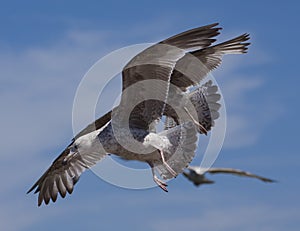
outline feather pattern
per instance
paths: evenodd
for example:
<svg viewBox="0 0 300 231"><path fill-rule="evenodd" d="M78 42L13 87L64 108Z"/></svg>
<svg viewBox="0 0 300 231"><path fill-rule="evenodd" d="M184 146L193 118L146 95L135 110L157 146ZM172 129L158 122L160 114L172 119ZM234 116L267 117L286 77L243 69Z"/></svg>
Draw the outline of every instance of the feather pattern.
<svg viewBox="0 0 300 231"><path fill-rule="evenodd" d="M177 62L171 78L171 83L184 90L189 87L194 85L198 85L204 78L208 73L217 67L221 64L222 56L226 54L239 54L246 53L250 43L246 42L249 38L249 34L244 34L235 38L219 44L212 46L205 47L205 48L190 52L186 54Z"/></svg>
<svg viewBox="0 0 300 231"><path fill-rule="evenodd" d="M182 104L178 104L177 107L186 107L190 111L196 111L195 118L196 122L204 127L206 131L210 131L214 125L214 121L219 118L219 111L221 104L217 102L221 99L221 95L218 92L218 88L210 79L209 81L193 90L192 92L186 94L188 103L183 104L187 101L181 100L175 99L175 103L177 101L184 102ZM167 106L165 115L167 115L165 123L165 130L175 126L180 123L179 119L180 119L176 112L173 108ZM199 133L202 133L198 126L196 126ZM193 107L192 109L189 107ZM180 116L183 117L183 115Z"/></svg>
<svg viewBox="0 0 300 231"><path fill-rule="evenodd" d="M131 113L130 122L130 126L141 128L148 130L151 123L156 120L161 118L163 114L168 96L170 82L172 82L172 74L176 65L177 61L181 59L186 53L186 49L197 49L209 46L215 40L211 38L218 35L220 28L214 28L219 24L212 24L210 25L190 30L167 39L146 49L133 58L124 68L122 73L123 93L130 86L139 83L138 87L126 94L122 94L120 109L123 103L124 107L133 99L138 99L142 102L137 105ZM149 100L149 97L154 95L160 99L158 100ZM144 80L159 80L149 82ZM119 114L123 114L121 109Z"/></svg>
<svg viewBox="0 0 300 231"><path fill-rule="evenodd" d="M71 194L73 192L74 186L78 181L82 173L88 168L92 167L98 161L103 158L107 154L104 152L99 152L100 146L93 144L91 148L87 151L85 149L81 149L80 146L76 149L73 145L78 145L82 142L92 139L89 134L81 137L73 143L69 145L53 163L50 167L34 185L29 189L27 193L29 193L35 189L35 193L39 193L38 200L38 206L40 206L44 200L47 205L51 199L54 203L56 201L58 192L64 199L67 193ZM99 132L95 131L93 134L95 137Z"/></svg>
<svg viewBox="0 0 300 231"><path fill-rule="evenodd" d="M196 89L192 92L189 95L189 99L192 103L197 113L197 120L207 131L211 130L212 126L214 126L214 121L219 118L219 110L221 106L218 102L220 100L221 96L217 91L218 91L217 85L213 85L212 81L210 80L200 87Z"/></svg>

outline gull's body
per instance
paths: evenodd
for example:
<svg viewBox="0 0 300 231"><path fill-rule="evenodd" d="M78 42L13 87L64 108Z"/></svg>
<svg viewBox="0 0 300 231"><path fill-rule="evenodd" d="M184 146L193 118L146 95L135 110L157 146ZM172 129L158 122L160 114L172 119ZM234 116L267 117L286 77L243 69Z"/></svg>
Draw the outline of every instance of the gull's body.
<svg viewBox="0 0 300 231"><path fill-rule="evenodd" d="M252 173L237 169L229 168L211 168L207 169L201 168L197 166L189 166L188 168L189 172L183 171L183 175L192 182L193 182L195 186L199 186L203 184L211 184L215 182L209 179L204 175L208 173L211 174L217 174L221 173L226 174L231 174L244 177L255 178L264 182L274 182L274 180L257 175Z"/></svg>
<svg viewBox="0 0 300 231"><path fill-rule="evenodd" d="M113 154L128 160L137 160L149 164L152 170L154 180L163 190L167 191L165 183L156 177L155 170L165 179L170 179L175 177L183 171L193 159L196 147L197 132L206 133L212 125L200 124L206 119L201 116L212 116L211 114L205 115L196 108L196 115L187 109L184 121L180 119L173 109L169 107L170 102L179 101L179 108L186 108L184 99L193 97L185 94L188 87L199 84L203 80L207 73L219 65L223 54L245 53L249 44L244 42L250 38L247 34L211 47L211 43L215 41L214 36L218 35L221 28L216 28L217 23L187 31L164 40L146 49L132 59L124 68L122 72L123 90L120 105L91 124L74 137L71 143L52 164L49 168L33 186L28 192L30 192L36 188L35 193L39 192L38 206L44 201L47 205L51 199L55 203L58 193L65 198L66 192L71 193L82 172L94 165L108 154ZM175 124L172 128L157 134L152 126L154 122L160 120L163 115L172 119ZM131 112L130 116L126 118L128 104L137 99L141 101ZM190 55L199 62L197 71L192 72L193 68L189 66L191 62ZM154 81L154 86L143 85L148 79ZM159 96L160 100L149 100L149 96ZM172 91L172 84L183 92ZM129 89L136 84L140 86L133 91ZM134 137L134 143L130 136ZM188 75L184 73L191 71Z"/></svg>

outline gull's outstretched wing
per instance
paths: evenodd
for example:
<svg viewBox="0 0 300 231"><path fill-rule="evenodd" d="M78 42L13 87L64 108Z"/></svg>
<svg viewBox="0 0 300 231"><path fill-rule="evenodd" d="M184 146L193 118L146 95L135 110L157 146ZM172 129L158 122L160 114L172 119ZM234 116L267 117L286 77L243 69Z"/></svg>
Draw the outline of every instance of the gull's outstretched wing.
<svg viewBox="0 0 300 231"><path fill-rule="evenodd" d="M97 151L93 152L93 151L83 154L77 151L73 152L72 150L73 146L71 145L63 151L59 157L55 160L49 168L40 178L29 190L27 193L29 193L35 189L35 193L39 193L38 200L38 207L42 204L43 200L47 205L51 199L54 203L56 201L58 193L64 198L67 192L71 194L75 185L79 179L80 175L87 169L91 167L96 164L99 160L103 158L106 154L104 151L102 154Z"/></svg>
<svg viewBox="0 0 300 231"><path fill-rule="evenodd" d="M162 80L158 82L140 84L129 93L122 100L124 107L134 98L139 98L142 102L137 104L134 109L129 111L130 115L130 125L136 127L148 129L149 125L163 114L172 118L179 125L178 117L175 112L170 106L166 105L164 101L168 101L169 87L169 83L179 87L184 93L189 86L200 84L199 83L209 72L215 68L221 63L221 59L224 54L237 54L246 53L249 43L245 42L250 39L248 34L244 34L228 41L212 46L211 43L215 41L214 36L218 35L221 28L216 28L217 23L184 32L167 39L145 50L132 59L126 66L123 71L123 91L136 83L140 83L144 80ZM218 116L218 109L213 109L214 106L212 102L212 120L206 119L204 128L208 131L213 126L213 122ZM163 100L148 100L154 95ZM182 100L176 91L174 94L178 96L176 100L180 102ZM198 97L202 94L194 92L194 98ZM195 50L187 54L186 50ZM198 116L201 126L201 117ZM215 106L220 107L216 102Z"/></svg>
<svg viewBox="0 0 300 231"><path fill-rule="evenodd" d="M275 182L274 180L257 175L252 173L237 169L227 168L211 168L205 171L212 174L223 173L231 174L241 176L255 178L265 182Z"/></svg>
<svg viewBox="0 0 300 231"><path fill-rule="evenodd" d="M47 204L49 203L50 199L54 202L56 201L58 193L64 198L67 192L71 194L75 185L79 179L80 175L87 169L91 167L104 157L107 154L104 152L100 152L101 148L100 143L93 145L93 149L89 150L86 152L80 148L80 142L84 142L85 139L97 141L97 139L93 139L89 136L96 136L103 128L105 124L110 121L110 116L111 112L107 112L104 116L100 118L83 130L74 138L69 146L56 158L52 164L48 169L40 178L29 190L27 193L29 193L35 189L35 193L39 193L38 200L39 207L43 201Z"/></svg>
<svg viewBox="0 0 300 231"><path fill-rule="evenodd" d="M187 88L193 85L197 85L209 72L216 68L220 65L222 60L222 56L226 54L242 54L247 52L248 47L251 43L245 42L250 39L249 34L244 34L235 38L222 43L216 45L210 46L190 52L185 55L177 62L171 77L171 83L182 89L183 91Z"/></svg>
<svg viewBox="0 0 300 231"><path fill-rule="evenodd" d="M142 128L148 130L151 123L162 116L165 106L165 102L167 98L171 79L171 75L178 60L184 56L189 49L198 49L207 47L216 40L211 38L219 34L218 30L221 28L215 28L216 24L212 24L210 25L190 30L174 36L165 40L146 49L133 58L124 68L122 74L123 89L121 101L119 109L121 115L123 108L128 108L128 106L133 100L137 100L138 102L131 112L130 121L130 126ZM151 99L154 95L157 99ZM155 80L153 81L146 81L148 80Z"/></svg>
<svg viewBox="0 0 300 231"><path fill-rule="evenodd" d="M187 53L177 61L171 76L170 81L171 84L179 88L184 93L188 87L197 85L205 78L207 74L218 66L219 66L222 60L222 56L226 54L239 54L246 53L250 43L246 42L249 38L249 34L244 34L235 38L219 44L200 49ZM203 125L197 130L203 134L210 130L213 125L215 120L219 117L218 111L221 105L216 102L220 99L220 95L217 92L217 86L209 86L209 82L207 86L204 85L197 90L193 91L189 98L196 110L198 119L199 125ZM179 124L179 117L171 106L167 105L163 114L167 116L172 117L176 124ZM169 105L176 105L176 101L181 102L180 95L176 89L175 93L169 92L169 97L166 102L173 102ZM173 99L174 94L177 98ZM209 105L210 110L207 110ZM182 108L182 105L178 106Z"/></svg>

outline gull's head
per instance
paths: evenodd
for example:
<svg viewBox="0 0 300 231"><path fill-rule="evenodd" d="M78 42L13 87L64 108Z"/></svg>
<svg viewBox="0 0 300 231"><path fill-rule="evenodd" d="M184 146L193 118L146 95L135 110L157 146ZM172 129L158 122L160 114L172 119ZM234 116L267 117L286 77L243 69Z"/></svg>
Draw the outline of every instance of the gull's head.
<svg viewBox="0 0 300 231"><path fill-rule="evenodd" d="M144 140L143 144L147 147L151 146L157 148L157 149L161 149L164 148L165 144L164 143L163 137L162 137L155 133L149 133L144 139Z"/></svg>
<svg viewBox="0 0 300 231"><path fill-rule="evenodd" d="M153 133L149 133L144 139L144 142L143 142L145 146L148 146L153 145L153 141L154 143L157 138L157 135Z"/></svg>
<svg viewBox="0 0 300 231"><path fill-rule="evenodd" d="M157 149L161 150L166 149L171 146L172 146L170 142L167 137L163 136L158 135L160 134L153 133L149 133L144 139L144 140L143 144L147 147L151 146Z"/></svg>

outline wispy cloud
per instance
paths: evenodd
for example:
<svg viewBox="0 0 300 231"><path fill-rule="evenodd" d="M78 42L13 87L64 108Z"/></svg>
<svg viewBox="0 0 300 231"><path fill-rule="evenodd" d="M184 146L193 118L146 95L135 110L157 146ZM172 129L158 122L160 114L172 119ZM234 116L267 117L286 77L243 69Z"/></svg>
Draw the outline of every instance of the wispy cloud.
<svg viewBox="0 0 300 231"><path fill-rule="evenodd" d="M36 211L28 203L24 203L25 193L33 182L60 152L72 137L72 105L76 87L85 73L91 65L114 45L108 41L108 35L93 31L74 31L67 32L46 47L37 47L33 46L18 50L8 47L1 52L0 59L0 92L1 118L0 124L1 128L1 153L0 174L3 178L0 191L1 203L1 219L0 230L19 230L36 221L41 219Z"/></svg>
<svg viewBox="0 0 300 231"><path fill-rule="evenodd" d="M243 69L252 68L258 70L257 66L261 66L265 63L271 62L271 58L262 51L253 51L253 53L262 54L255 57L248 54L242 56L225 56L223 64L220 68L213 73L214 76L219 84L224 97L227 114L227 127L224 148L239 148L255 144L258 140L265 129L282 115L283 107L280 102L275 102L269 97L263 94L263 93L269 84L268 77L260 73L253 73L250 71L243 71Z"/></svg>
<svg viewBox="0 0 300 231"><path fill-rule="evenodd" d="M2 108L2 115L1 126L3 134L7 134L5 135L2 146L4 151L0 155L13 157L15 156L9 154L13 151L22 155L22 150L31 150L43 143L47 145L47 139L59 136L59 138L67 134L57 133L59 129L70 131L70 124L72 101L75 93L76 87L84 74L93 63L104 54L108 47L104 47L104 40L100 33L95 33L83 31L69 31L63 38L48 47L30 47L21 51L16 51L9 49L1 53L0 59L1 93L0 104ZM11 146L17 141L17 146Z"/></svg>
<svg viewBox="0 0 300 231"><path fill-rule="evenodd" d="M296 209L284 208L273 207L266 205L252 205L254 206L221 208L220 206L203 211L200 210L192 216L179 218L168 220L168 219L157 221L153 224L153 230L158 231L165 231L170 230L175 231L183 230L198 231L199 229L204 230L216 231L223 230L237 231L242 230L248 231L257 230L257 226L260 230L269 231L278 231L285 230L293 222L300 218ZM287 229L290 231L296 231L296 229Z"/></svg>

